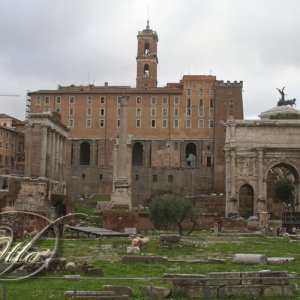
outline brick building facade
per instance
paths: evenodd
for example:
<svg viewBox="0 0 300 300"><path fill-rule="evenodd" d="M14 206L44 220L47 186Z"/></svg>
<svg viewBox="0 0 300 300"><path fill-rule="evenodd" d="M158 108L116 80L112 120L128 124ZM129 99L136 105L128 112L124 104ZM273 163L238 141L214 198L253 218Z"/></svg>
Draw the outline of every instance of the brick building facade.
<svg viewBox="0 0 300 300"><path fill-rule="evenodd" d="M62 121L70 129L67 162L67 174L66 178L69 195L72 200L91 194L111 194L113 185L113 151L121 121L119 96L128 95L128 113L127 130L132 140L132 159L131 182L132 200L134 206L145 203L156 193L171 191L192 197L214 193L225 193L225 167L223 150L225 138L224 128L220 123L229 119L243 119L242 82L224 82L211 75L185 75L178 83L169 83L164 87L157 87L157 71L158 59L157 50L158 36L147 23L146 28L138 33L136 87L122 86L110 86L107 82L102 86L91 85L85 86L60 86L55 90L40 90L29 93L29 112L34 113L54 111L60 113Z"/></svg>

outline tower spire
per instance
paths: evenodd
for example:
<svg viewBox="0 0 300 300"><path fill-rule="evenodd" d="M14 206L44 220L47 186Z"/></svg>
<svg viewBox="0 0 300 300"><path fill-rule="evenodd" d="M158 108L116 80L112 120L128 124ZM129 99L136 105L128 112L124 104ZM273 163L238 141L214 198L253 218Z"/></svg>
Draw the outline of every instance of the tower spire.
<svg viewBox="0 0 300 300"><path fill-rule="evenodd" d="M149 30L150 28L149 21L149 17L147 20L147 24L146 29Z"/></svg>

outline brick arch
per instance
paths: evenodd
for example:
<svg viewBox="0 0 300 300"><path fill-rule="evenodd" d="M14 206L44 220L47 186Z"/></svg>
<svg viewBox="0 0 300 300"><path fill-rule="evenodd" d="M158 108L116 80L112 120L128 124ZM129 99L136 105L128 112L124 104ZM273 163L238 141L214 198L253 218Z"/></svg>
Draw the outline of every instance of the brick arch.
<svg viewBox="0 0 300 300"><path fill-rule="evenodd" d="M133 144L132 157L132 165L135 166L140 166L144 165L144 147L142 143L140 142L136 142Z"/></svg>
<svg viewBox="0 0 300 300"><path fill-rule="evenodd" d="M89 142L88 141L84 141L80 143L80 151L79 158L80 165L90 165L91 161L91 146Z"/></svg>

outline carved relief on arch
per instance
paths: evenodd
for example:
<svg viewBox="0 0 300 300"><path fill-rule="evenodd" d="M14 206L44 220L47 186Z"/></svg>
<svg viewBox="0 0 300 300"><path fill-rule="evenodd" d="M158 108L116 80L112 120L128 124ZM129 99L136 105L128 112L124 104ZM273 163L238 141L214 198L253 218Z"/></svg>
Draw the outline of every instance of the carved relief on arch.
<svg viewBox="0 0 300 300"><path fill-rule="evenodd" d="M245 156L237 156L236 161L236 173L237 177L242 178L256 178L257 176L257 160L255 157Z"/></svg>

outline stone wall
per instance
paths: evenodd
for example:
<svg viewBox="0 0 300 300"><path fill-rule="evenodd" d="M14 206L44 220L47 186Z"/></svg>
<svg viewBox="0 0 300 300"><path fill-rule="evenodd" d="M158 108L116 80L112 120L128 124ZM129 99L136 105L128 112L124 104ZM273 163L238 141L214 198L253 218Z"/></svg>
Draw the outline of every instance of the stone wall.
<svg viewBox="0 0 300 300"><path fill-rule="evenodd" d="M260 271L258 272L212 272L205 275L183 274L164 274L163 278L169 278L165 281L173 283L172 295L177 296L181 296L195 298L207 297L208 299L213 298L221 298L221 299L233 296L250 297L267 296L271 297L282 296L298 296L298 287L294 284L289 283L290 274L286 271Z"/></svg>

